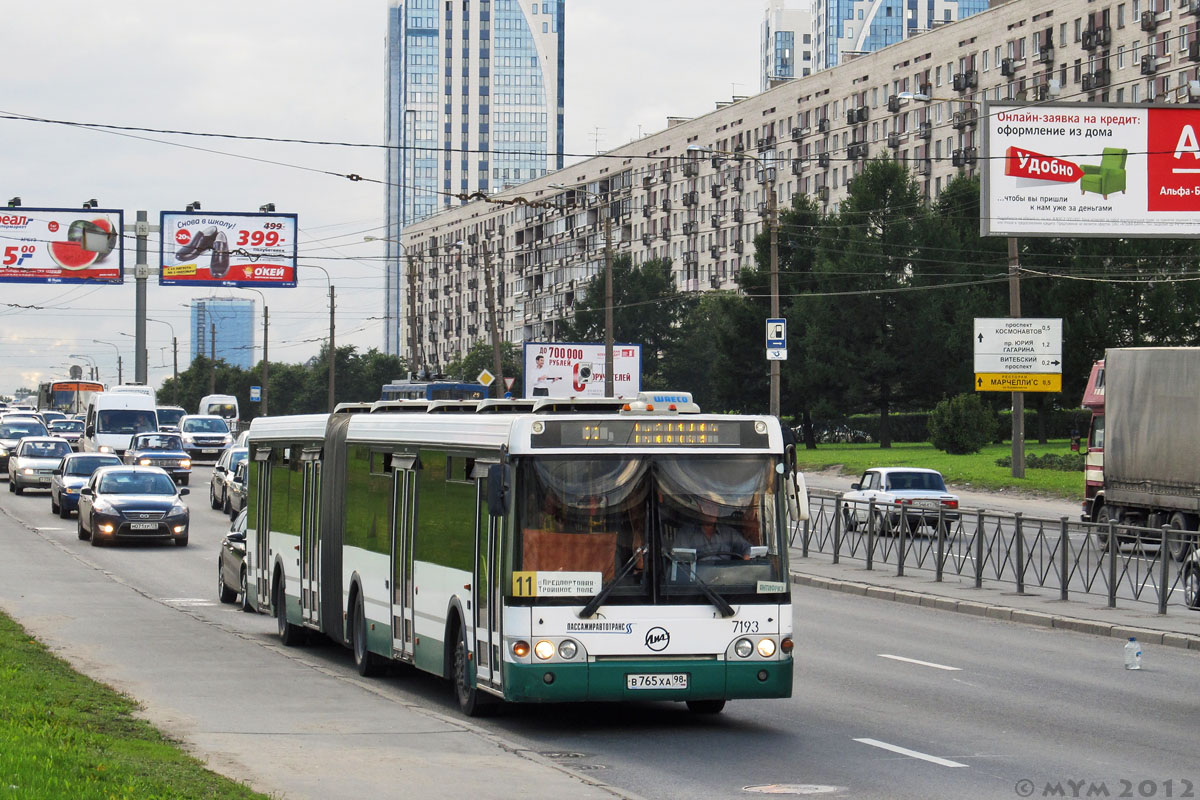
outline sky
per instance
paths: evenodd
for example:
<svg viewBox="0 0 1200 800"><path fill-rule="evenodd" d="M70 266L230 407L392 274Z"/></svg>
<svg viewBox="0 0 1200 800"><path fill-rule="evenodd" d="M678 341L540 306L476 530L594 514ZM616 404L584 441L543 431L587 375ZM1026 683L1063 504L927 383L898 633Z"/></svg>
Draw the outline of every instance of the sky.
<svg viewBox="0 0 1200 800"><path fill-rule="evenodd" d="M114 0L108 3L58 1L5 4L0 44L8 69L0 93L0 114L119 126L371 144L384 142L384 63L387 0L210 0L190 6L153 0ZM383 244L362 240L383 231L385 154L380 148L264 143L130 131L119 133L59 124L0 118L0 208L16 195L26 207L74 208L95 197L101 208L124 209L127 227L143 209L156 226L160 211L178 211L197 200L205 211L255 211L266 203L299 215L299 286L263 290L269 310L271 361L300 363L317 354L328 331L328 284L336 286L336 343L366 350L383 343ZM566 0L565 152L582 156L609 149L665 127L667 116L700 116L731 95L757 92L761 0ZM134 379L134 237L125 240L126 283L118 286L0 284L0 394L66 375L70 364L97 364L103 382L117 383L117 355L123 356L125 381ZM190 299L204 295L262 300L250 290L157 286L158 240L151 233L148 317L147 338L149 383L156 385L172 373L172 335L178 338L181 370L190 360ZM255 362L261 357L261 317L256 317Z"/></svg>

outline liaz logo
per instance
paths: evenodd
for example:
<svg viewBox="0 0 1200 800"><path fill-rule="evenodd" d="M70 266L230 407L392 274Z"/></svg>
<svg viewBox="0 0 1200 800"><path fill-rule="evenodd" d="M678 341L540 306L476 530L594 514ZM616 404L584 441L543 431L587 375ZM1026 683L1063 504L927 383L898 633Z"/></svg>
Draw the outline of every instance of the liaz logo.
<svg viewBox="0 0 1200 800"><path fill-rule="evenodd" d="M668 647L670 642L670 634L665 628L659 627L654 627L647 631L644 642L645 646L649 649L656 652L662 651Z"/></svg>

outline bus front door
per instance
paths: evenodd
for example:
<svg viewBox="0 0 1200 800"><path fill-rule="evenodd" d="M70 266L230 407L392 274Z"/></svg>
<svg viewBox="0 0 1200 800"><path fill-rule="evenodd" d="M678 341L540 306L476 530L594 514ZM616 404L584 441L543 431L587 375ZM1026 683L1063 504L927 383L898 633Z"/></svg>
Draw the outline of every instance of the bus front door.
<svg viewBox="0 0 1200 800"><path fill-rule="evenodd" d="M391 573L390 585L393 657L400 660L411 661L414 652L413 627L412 543L416 508L416 483L415 456L402 456L398 454L392 456L393 470Z"/></svg>
<svg viewBox="0 0 1200 800"><path fill-rule="evenodd" d="M262 453L267 457L260 460L256 458L254 464L257 474L252 482L252 489L254 493L256 514L253 521L256 526L255 544L251 574L255 587L256 608L262 612L271 609L271 589L270 526L270 486L272 465L269 459L270 451Z"/></svg>
<svg viewBox="0 0 1200 800"><path fill-rule="evenodd" d="M497 689L501 688L502 676L500 666L501 635L500 626L503 589L498 578L500 562L499 531L504 518L493 517L488 511L486 469L488 464L477 462L477 499L475 564L473 577L474 597L475 659L477 683Z"/></svg>
<svg viewBox="0 0 1200 800"><path fill-rule="evenodd" d="M319 591L320 548L319 526L321 463L315 459L316 453L310 459L308 453L304 453L302 502L300 562L300 600L302 621L318 627L320 606Z"/></svg>

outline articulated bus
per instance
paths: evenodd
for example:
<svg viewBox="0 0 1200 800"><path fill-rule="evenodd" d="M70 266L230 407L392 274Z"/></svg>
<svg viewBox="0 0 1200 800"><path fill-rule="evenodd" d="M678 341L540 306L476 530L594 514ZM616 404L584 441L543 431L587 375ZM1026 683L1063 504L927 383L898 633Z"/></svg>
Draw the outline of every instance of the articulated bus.
<svg viewBox="0 0 1200 800"><path fill-rule="evenodd" d="M351 649L358 672L368 676L388 661L403 662L451 680L460 706L467 715L485 713L501 702L677 700L699 713L718 713L728 699L786 697L792 693L792 612L787 556L787 518L807 519L807 495L785 435L774 417L702 415L687 393L644 393L633 403L559 400L357 404L329 414L257 418L250 427L247 590L250 606L274 615L285 646L320 633Z"/></svg>
<svg viewBox="0 0 1200 800"><path fill-rule="evenodd" d="M68 414L81 414L85 412L89 402L94 395L106 390L104 384L98 382L78 380L45 381L39 385L37 406L39 410L53 410Z"/></svg>
<svg viewBox="0 0 1200 800"><path fill-rule="evenodd" d="M489 396L489 388L477 383L445 381L416 381L401 380L383 385L380 399L384 401L407 400L483 400Z"/></svg>

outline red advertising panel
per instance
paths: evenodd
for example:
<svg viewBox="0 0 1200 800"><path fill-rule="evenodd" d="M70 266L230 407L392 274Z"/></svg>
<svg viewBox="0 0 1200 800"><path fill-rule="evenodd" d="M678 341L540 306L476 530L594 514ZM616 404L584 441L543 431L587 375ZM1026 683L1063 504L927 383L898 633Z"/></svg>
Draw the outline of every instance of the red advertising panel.
<svg viewBox="0 0 1200 800"><path fill-rule="evenodd" d="M123 254L121 244L123 211L113 209L61 209L16 207L0 209L0 282L29 283L123 283Z"/></svg>
<svg viewBox="0 0 1200 800"><path fill-rule="evenodd" d="M1200 131L1200 109L1181 107L1169 111L1159 108L1149 109L1147 170L1148 174L1148 208L1152 211L1191 212L1200 211L1200 143L1197 136Z"/></svg>
<svg viewBox="0 0 1200 800"><path fill-rule="evenodd" d="M160 285L251 287L296 287L297 236L297 218L296 214L201 212L161 212Z"/></svg>

